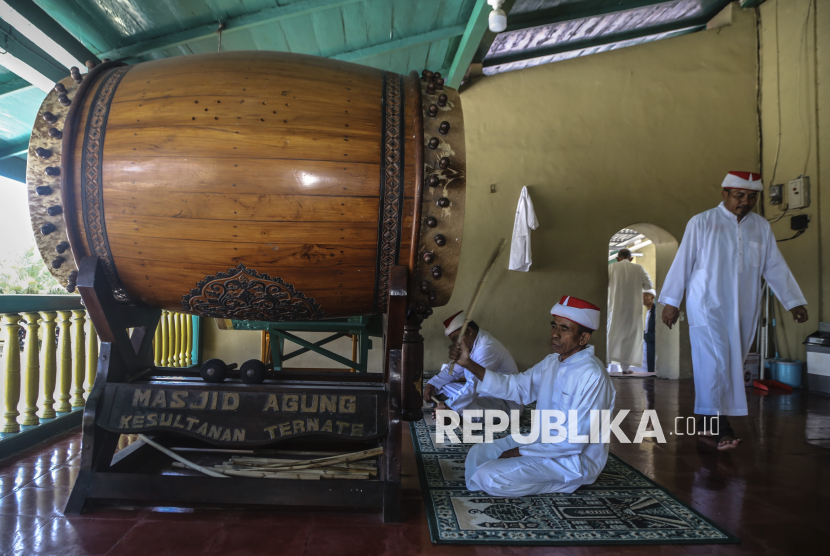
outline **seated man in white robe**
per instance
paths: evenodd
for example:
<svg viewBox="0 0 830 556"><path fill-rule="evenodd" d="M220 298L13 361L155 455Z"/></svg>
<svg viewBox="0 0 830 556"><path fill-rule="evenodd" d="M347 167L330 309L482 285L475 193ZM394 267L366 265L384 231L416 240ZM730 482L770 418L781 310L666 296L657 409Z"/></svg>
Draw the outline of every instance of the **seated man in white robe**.
<svg viewBox="0 0 830 556"><path fill-rule="evenodd" d="M553 353L525 372L515 375L499 375L470 360L468 349L463 345L450 346L450 355L480 380L479 392L525 404L537 401L537 410L561 410L567 419L560 425L566 430L570 430L569 410L577 411L576 433L580 435L590 435L590 411L610 410L614 407L615 391L604 365L593 353L593 347L587 344L600 323L600 309L594 305L566 295L552 309L551 346ZM557 443L542 443L540 434L535 442L521 445L510 436L487 443L477 444L469 451L465 465L466 488L471 491L483 491L492 496L519 496L559 492L570 493L580 486L593 483L605 467L609 451L609 443L571 443L569 438Z"/></svg>
<svg viewBox="0 0 830 556"><path fill-rule="evenodd" d="M439 404L437 409L451 409L461 414L468 409L495 409L505 411L509 416L512 409L521 410L521 404L486 395L481 395L478 391L479 380L462 365L456 363L451 375L448 371L450 366L445 363L439 373L430 379L424 389L424 400L432 403L432 398L438 396L447 398ZM517 365L508 351L500 342L487 332L479 328L475 321L469 321L463 341L469 352L471 360L499 374L512 375L518 373ZM459 342L460 330L466 317L461 310L444 321L445 335L455 344Z"/></svg>

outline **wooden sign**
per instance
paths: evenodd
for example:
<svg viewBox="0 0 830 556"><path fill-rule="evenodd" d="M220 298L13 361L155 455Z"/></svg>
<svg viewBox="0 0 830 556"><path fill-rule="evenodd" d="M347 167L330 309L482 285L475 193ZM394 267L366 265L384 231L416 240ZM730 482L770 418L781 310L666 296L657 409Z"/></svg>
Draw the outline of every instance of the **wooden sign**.
<svg viewBox="0 0 830 556"><path fill-rule="evenodd" d="M325 388L306 385L293 387L245 386L188 383L166 384L151 383L138 385L108 384L105 391L102 409L96 423L107 431L128 434L162 431L191 436L213 444L234 445L260 445L291 437L315 434L358 440L377 437L385 433L385 419L379 419L385 412L385 391L378 387Z"/></svg>

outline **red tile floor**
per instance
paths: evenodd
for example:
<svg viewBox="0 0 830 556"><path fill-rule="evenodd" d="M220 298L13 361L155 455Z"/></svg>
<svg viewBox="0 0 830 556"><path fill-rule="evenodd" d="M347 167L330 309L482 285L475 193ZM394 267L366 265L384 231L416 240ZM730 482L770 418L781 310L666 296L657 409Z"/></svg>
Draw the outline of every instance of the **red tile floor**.
<svg viewBox="0 0 830 556"><path fill-rule="evenodd" d="M617 407L629 409L638 417L643 409L656 409L665 432L667 443L613 444L612 451L743 541L738 545L601 546L565 548L431 545L412 449L407 437L403 474L404 524L384 525L377 514L317 512L249 511L240 509L106 508L76 517L64 517L61 512L78 471L79 434L67 434L46 445L0 464L0 555L18 555L220 555L370 555L389 554L519 555L656 554L828 554L830 543L830 450L815 445L827 445L830 438L830 399L804 393L761 397L753 393L749 395L750 416L733 422L745 442L740 450L725 455L701 451L693 438L670 435L675 417L692 415L693 391L692 381L616 379ZM623 429L633 439L639 417L625 421Z"/></svg>

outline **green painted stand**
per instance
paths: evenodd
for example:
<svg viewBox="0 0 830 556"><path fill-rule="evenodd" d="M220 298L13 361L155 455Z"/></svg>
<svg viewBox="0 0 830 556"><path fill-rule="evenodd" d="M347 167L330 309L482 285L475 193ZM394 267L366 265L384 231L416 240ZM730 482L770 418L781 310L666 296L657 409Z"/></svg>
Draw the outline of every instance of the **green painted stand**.
<svg viewBox="0 0 830 556"><path fill-rule="evenodd" d="M282 371L285 361L311 351L319 354L333 361L363 373L368 372L368 352L372 347L370 336L382 337L383 331L382 314L320 321L286 322L245 321L232 320L234 330L267 330L270 336L270 344L274 371ZM321 347L340 338L354 335L358 336L358 360L354 361ZM293 334L290 332L320 332L333 334L317 342L312 343ZM286 339L302 347L287 354L283 353Z"/></svg>

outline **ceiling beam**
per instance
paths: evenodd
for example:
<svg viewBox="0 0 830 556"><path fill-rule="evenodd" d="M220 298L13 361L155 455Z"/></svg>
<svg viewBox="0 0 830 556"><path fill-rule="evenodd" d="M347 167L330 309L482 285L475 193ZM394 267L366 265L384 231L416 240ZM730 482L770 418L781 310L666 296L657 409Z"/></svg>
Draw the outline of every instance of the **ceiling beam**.
<svg viewBox="0 0 830 556"><path fill-rule="evenodd" d="M25 160L15 157L0 160L0 176L3 176L19 182L25 183L26 179L26 168L27 164Z"/></svg>
<svg viewBox="0 0 830 556"><path fill-rule="evenodd" d="M491 10L486 0L477 0L463 34L446 79L446 85L457 90L462 81L484 35L488 28L488 17Z"/></svg>
<svg viewBox="0 0 830 556"><path fill-rule="evenodd" d="M508 19L508 25L505 32L517 31L537 27L556 24L569 21L599 16L665 3L669 0L622 0L610 5L606 0L589 0L560 5L554 8L540 12L532 12Z"/></svg>
<svg viewBox="0 0 830 556"><path fill-rule="evenodd" d="M352 62L392 51L434 42L451 38L464 34L465 30L464 26L458 25L400 39L365 48L330 56L329 57L333 59Z"/></svg>
<svg viewBox="0 0 830 556"><path fill-rule="evenodd" d="M506 64L527 61L539 58L621 43L660 34L673 33L685 34L705 29L708 16L707 17L675 21L660 25L635 29L627 32L604 35L592 39L565 43L539 49L521 51L511 54L485 59L483 66L485 69Z"/></svg>
<svg viewBox="0 0 830 556"><path fill-rule="evenodd" d="M31 0L0 0L0 17L22 34L40 47L48 54L67 68L75 66L84 71L84 62L88 60L98 61L97 57L72 35L68 32L43 10Z"/></svg>
<svg viewBox="0 0 830 556"><path fill-rule="evenodd" d="M223 33L247 28L259 25L271 24L292 17L309 14L323 10L352 4L364 0L301 0L296 2L230 18L222 22L223 26ZM218 28L217 22L194 27L102 53L99 57L120 60L146 55L155 51L168 49L184 44L215 36Z"/></svg>
<svg viewBox="0 0 830 556"><path fill-rule="evenodd" d="M53 59L34 43L14 29L4 21L0 21L0 65L16 74L45 92L50 91L56 82L68 75L67 70L58 62Z"/></svg>
<svg viewBox="0 0 830 556"><path fill-rule="evenodd" d="M29 144L28 140L24 140L12 144L0 145L0 160L2 160L11 157L22 155L27 153Z"/></svg>

